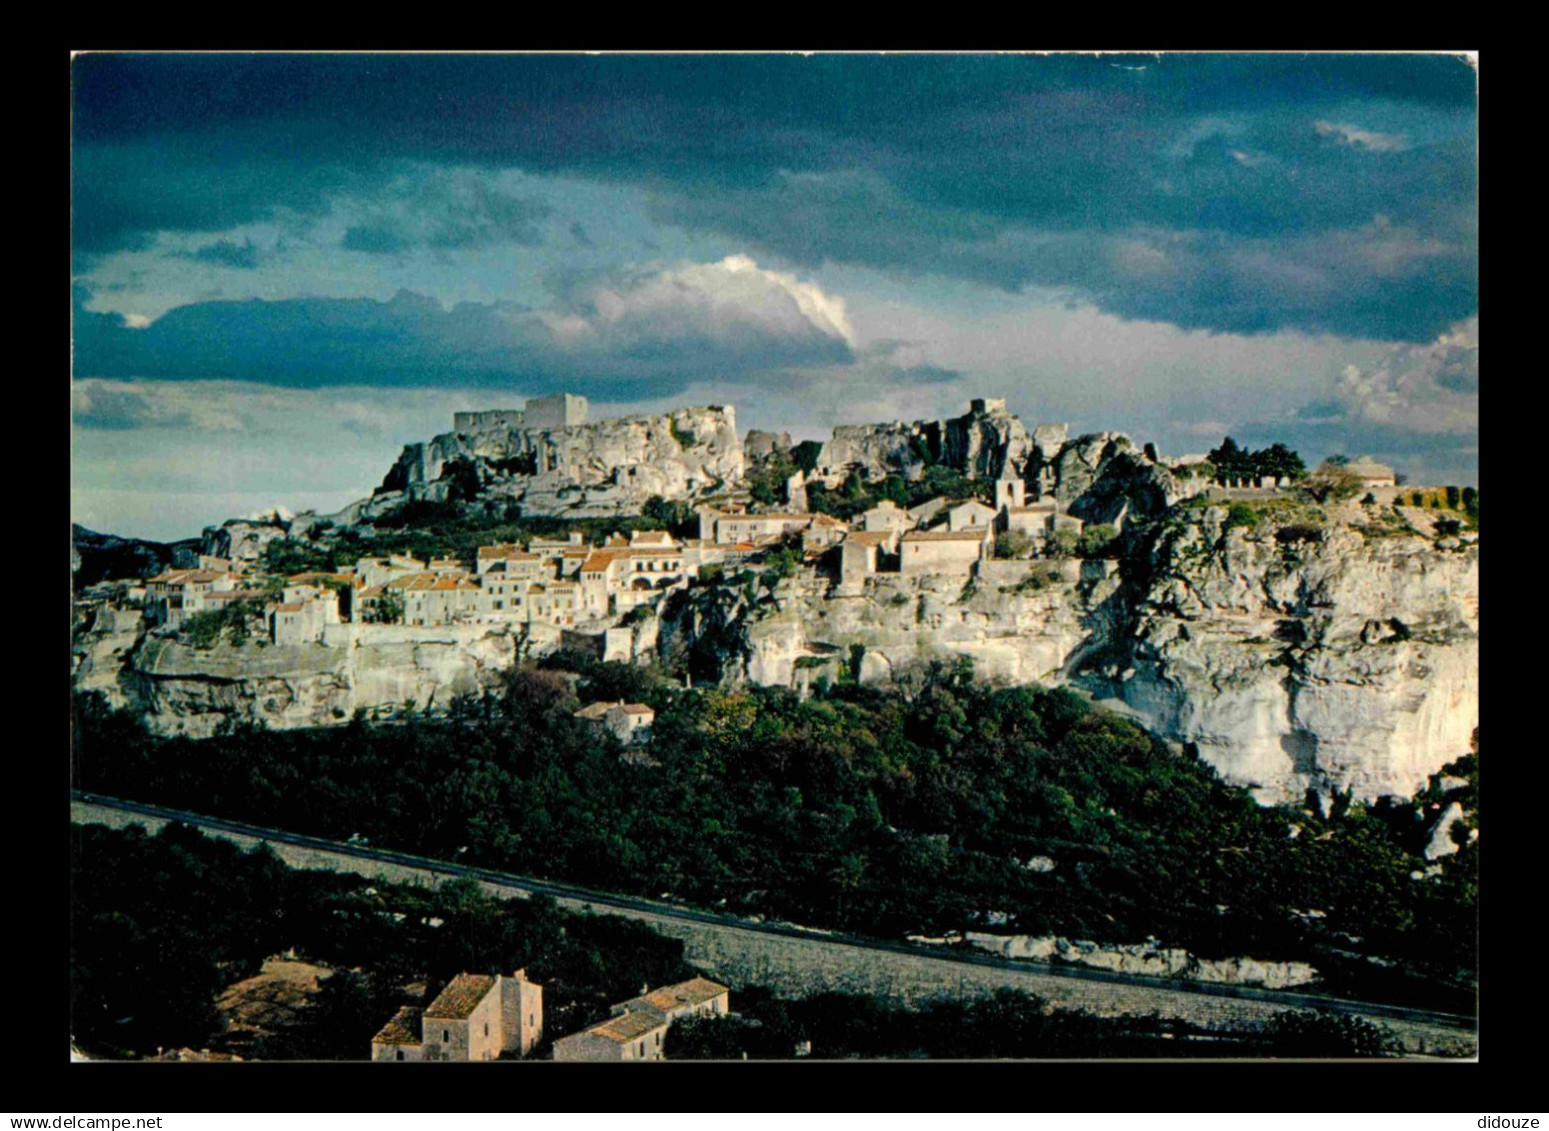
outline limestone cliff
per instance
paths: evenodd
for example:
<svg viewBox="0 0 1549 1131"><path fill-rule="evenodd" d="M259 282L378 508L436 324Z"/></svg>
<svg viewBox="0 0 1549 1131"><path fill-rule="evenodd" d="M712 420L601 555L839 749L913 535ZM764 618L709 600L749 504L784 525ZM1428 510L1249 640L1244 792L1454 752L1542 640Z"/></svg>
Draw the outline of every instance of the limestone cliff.
<svg viewBox="0 0 1549 1131"><path fill-rule="evenodd" d="M929 464L936 463L976 478L999 479L1008 466L1027 483L1029 499L1052 494L1066 504L1088 491L1111 458L1133 449L1130 439L1121 433L1101 432L1069 439L1065 424L1040 424L1030 430L998 400L979 400L963 416L941 420L838 426L818 457L817 467L836 471L850 465L872 480L896 473L911 481L918 478Z"/></svg>
<svg viewBox="0 0 1549 1131"><path fill-rule="evenodd" d="M769 590L757 584L688 592L664 611L662 648L701 656L697 677L798 687L850 663L864 682L885 681L909 665L934 656L969 655L982 676L1016 683L1070 684L1130 713L1168 739L1191 744L1230 781L1252 787L1265 803L1300 800L1306 789L1352 791L1356 796L1411 795L1437 769L1467 751L1477 720L1477 545L1363 529L1346 518L1313 528L1293 523L1227 529L1227 508L1189 506L1137 527L1125 561L986 562L970 577L875 575L860 586L842 587L815 571L802 572Z"/></svg>
<svg viewBox="0 0 1549 1131"><path fill-rule="evenodd" d="M398 708L411 699L419 708L444 708L454 697L492 686L514 662L517 638L507 633L464 629L428 630L404 629L375 634L369 645L341 631L338 643L267 647L251 642L238 648L222 642L212 649L196 649L165 638L151 638L136 652L122 681L128 698L144 709L149 726L162 733L207 737L225 722L261 723L275 729L339 724L352 716L356 709Z"/></svg>
<svg viewBox="0 0 1549 1131"><path fill-rule="evenodd" d="M1477 721L1478 561L1476 545L1442 545L1415 534L1363 534L1355 524L1228 529L1226 508L1181 509L1127 565L1120 625L1073 677L1095 692L1120 698L1165 736L1192 744L1230 780L1253 786L1262 800L1294 800L1308 788L1351 790L1359 797L1413 793L1431 772L1467 751Z"/></svg>
<svg viewBox="0 0 1549 1131"><path fill-rule="evenodd" d="M495 424L439 435L427 444L409 444L386 477L376 497L361 507L358 516L364 520L393 508L406 499L473 500L519 504L525 513L582 517L604 517L636 513L653 494L671 500L689 500L741 482L744 472L744 456L732 407L712 406L556 428L514 428Z"/></svg>

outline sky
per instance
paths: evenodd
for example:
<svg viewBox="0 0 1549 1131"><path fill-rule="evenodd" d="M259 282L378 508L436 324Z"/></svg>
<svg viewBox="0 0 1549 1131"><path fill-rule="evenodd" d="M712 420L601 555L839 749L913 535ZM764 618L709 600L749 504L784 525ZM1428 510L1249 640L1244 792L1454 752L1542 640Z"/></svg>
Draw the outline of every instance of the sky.
<svg viewBox="0 0 1549 1131"><path fill-rule="evenodd" d="M372 492L403 445L446 431L458 409L519 407L527 397L569 390L590 398L593 418L703 404L733 404L739 424L823 440L834 425L961 415L972 396L1004 397L1026 424L1067 421L1073 433L1117 429L1172 456L1207 451L1229 434L1250 447L1285 441L1312 463L1330 454L1375 455L1420 483L1478 484L1477 74L1469 59L1443 55L215 55L110 53L77 55L72 68L72 511L76 523L118 534L169 540L274 505L329 512Z"/></svg>

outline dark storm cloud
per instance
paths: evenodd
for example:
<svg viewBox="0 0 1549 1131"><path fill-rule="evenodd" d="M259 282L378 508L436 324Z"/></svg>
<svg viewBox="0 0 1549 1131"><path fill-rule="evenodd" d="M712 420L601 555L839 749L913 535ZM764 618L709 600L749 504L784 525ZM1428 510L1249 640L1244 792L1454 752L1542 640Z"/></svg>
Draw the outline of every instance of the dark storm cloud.
<svg viewBox="0 0 1549 1131"><path fill-rule="evenodd" d="M201 262L240 269L253 270L257 268L259 260L259 249L248 239L239 244L232 240L222 239L182 254L182 257Z"/></svg>
<svg viewBox="0 0 1549 1131"><path fill-rule="evenodd" d="M592 277L548 310L534 311L503 303L461 303L448 310L429 297L403 290L390 301L321 298L204 302L177 307L144 328L132 328L119 316L88 313L86 292L77 288L75 375L80 378L230 379L306 388L336 385L508 385L517 379L540 391L552 386L617 400L669 395L700 379L748 380L783 367L844 365L855 359L842 304L790 276L762 271L750 260L735 256L723 262Z"/></svg>
<svg viewBox="0 0 1549 1131"><path fill-rule="evenodd" d="M1069 288L1119 314L1211 329L1260 330L1291 327L1423 340L1476 309L1474 210L1474 72L1460 59L1430 56L1174 56L1152 57L772 57L86 56L76 62L76 247L85 253L143 245L152 230L215 231L284 211L319 215L347 184L379 188L407 161L474 169L557 173L648 187L661 220L738 240L811 269L827 262L960 277L1011 291L1029 285ZM535 240L541 215L520 209L469 225L453 200L423 210L428 227L414 234L383 220L360 224L345 243L362 251L418 241L446 247ZM1380 219L1427 254L1342 255L1336 246Z"/></svg>

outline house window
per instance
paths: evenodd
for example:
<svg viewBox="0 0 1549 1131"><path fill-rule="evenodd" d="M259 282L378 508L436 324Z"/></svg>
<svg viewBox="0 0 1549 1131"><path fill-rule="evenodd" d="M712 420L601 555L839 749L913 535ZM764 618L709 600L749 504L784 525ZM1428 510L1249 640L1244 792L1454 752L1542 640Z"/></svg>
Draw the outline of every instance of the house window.
<svg viewBox="0 0 1549 1131"><path fill-rule="evenodd" d="M639 1044L639 1055L643 1057L645 1054L645 1042L642 1040Z"/></svg>
<svg viewBox="0 0 1549 1131"><path fill-rule="evenodd" d="M443 1028L443 1043L449 1043L450 1037L449 1030Z"/></svg>
<svg viewBox="0 0 1549 1131"><path fill-rule="evenodd" d="M395 1059L398 1061L404 1061L405 1057L404 1051L401 1049L395 1050Z"/></svg>
<svg viewBox="0 0 1549 1131"><path fill-rule="evenodd" d="M529 1014L529 1027L535 1027L535 1014Z"/></svg>
<svg viewBox="0 0 1549 1131"><path fill-rule="evenodd" d="M484 1036L487 1037L489 1036L489 1024L486 1022L483 1027L484 1031Z"/></svg>

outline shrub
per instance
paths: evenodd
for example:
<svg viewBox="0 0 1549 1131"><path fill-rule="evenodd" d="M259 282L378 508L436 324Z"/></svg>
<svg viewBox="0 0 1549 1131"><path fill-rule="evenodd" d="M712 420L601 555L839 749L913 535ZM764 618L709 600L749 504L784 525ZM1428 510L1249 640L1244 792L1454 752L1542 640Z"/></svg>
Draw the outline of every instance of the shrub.
<svg viewBox="0 0 1549 1131"><path fill-rule="evenodd" d="M1007 531L998 535L995 541L994 554L997 559L1017 559L1029 557L1034 548L1034 541L1030 536L1019 531Z"/></svg>
<svg viewBox="0 0 1549 1131"><path fill-rule="evenodd" d="M1294 523L1283 526L1276 530L1275 535L1276 541L1282 545L1286 545L1305 542L1316 543L1323 541L1324 532L1321 527L1312 524Z"/></svg>
<svg viewBox="0 0 1549 1131"><path fill-rule="evenodd" d="M1100 558L1117 556L1117 529L1111 524L1104 523L1085 528L1077 541L1077 553L1084 558Z"/></svg>
<svg viewBox="0 0 1549 1131"><path fill-rule="evenodd" d="M1258 515L1254 508L1243 503L1234 503L1229 507L1223 530L1228 530L1238 527L1244 527L1250 530L1256 526L1258 521Z"/></svg>

